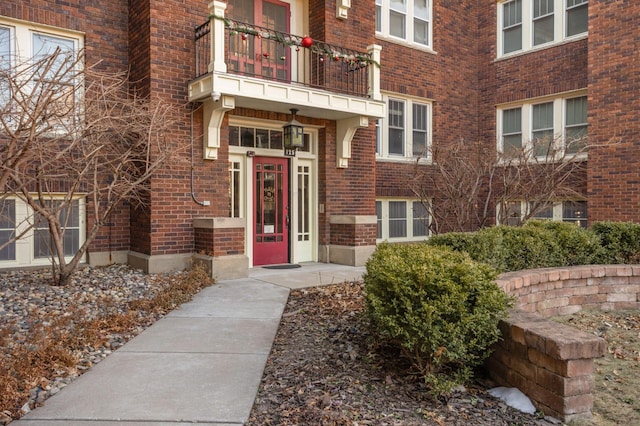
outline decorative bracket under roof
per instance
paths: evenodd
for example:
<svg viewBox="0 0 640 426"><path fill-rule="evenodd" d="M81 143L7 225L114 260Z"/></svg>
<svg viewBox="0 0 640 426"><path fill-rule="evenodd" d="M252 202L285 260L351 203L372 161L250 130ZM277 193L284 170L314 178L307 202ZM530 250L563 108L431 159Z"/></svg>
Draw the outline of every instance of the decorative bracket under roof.
<svg viewBox="0 0 640 426"><path fill-rule="evenodd" d="M336 17L339 19L347 19L348 17L348 12L351 7L351 0L336 0Z"/></svg>
<svg viewBox="0 0 640 426"><path fill-rule="evenodd" d="M357 116L344 119L337 120L337 133L336 137L337 151L337 168L347 168L349 159L351 156L351 143L357 129L360 128L368 127L369 123L368 117L364 116Z"/></svg>
<svg viewBox="0 0 640 426"><path fill-rule="evenodd" d="M204 134L204 160L214 160L218 158L218 150L220 147L220 129L226 112L235 108L235 98L231 96L221 95L217 100L206 102L204 106L204 124L206 127Z"/></svg>

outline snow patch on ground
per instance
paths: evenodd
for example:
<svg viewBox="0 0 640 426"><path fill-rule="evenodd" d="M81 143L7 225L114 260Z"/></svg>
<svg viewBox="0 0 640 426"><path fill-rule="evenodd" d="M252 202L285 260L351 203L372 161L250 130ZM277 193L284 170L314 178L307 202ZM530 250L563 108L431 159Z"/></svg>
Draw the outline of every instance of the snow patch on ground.
<svg viewBox="0 0 640 426"><path fill-rule="evenodd" d="M529 398L517 388L497 387L487 390L489 394L505 402L507 405L525 413L534 414L536 410Z"/></svg>

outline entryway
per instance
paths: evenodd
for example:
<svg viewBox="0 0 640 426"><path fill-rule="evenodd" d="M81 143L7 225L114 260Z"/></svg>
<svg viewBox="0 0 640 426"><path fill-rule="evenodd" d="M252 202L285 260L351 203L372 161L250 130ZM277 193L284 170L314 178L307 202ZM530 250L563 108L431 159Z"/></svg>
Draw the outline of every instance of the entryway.
<svg viewBox="0 0 640 426"><path fill-rule="evenodd" d="M305 129L305 145L297 150L294 156L284 156L282 141L282 123L258 122L233 119L230 123L229 137L230 215L234 218L246 218L246 250L250 267L269 265L294 264L317 261L318 227L317 179L316 150L318 134L315 128Z"/></svg>

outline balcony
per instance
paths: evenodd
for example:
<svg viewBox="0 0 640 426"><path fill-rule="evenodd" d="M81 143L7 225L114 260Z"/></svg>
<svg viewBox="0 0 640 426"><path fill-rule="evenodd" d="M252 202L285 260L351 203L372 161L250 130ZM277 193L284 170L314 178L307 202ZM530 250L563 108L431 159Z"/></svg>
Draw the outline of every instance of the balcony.
<svg viewBox="0 0 640 426"><path fill-rule="evenodd" d="M289 113L290 108L297 108L301 116L338 120L359 118L359 127L364 124L364 118L383 118L385 109L380 96L379 46L369 46L367 52L359 52L297 35L285 33L224 17L226 3L215 1L210 4L212 18L195 29L196 74L189 84L189 100L202 102L213 98L220 108L228 110L238 106L284 113Z"/></svg>

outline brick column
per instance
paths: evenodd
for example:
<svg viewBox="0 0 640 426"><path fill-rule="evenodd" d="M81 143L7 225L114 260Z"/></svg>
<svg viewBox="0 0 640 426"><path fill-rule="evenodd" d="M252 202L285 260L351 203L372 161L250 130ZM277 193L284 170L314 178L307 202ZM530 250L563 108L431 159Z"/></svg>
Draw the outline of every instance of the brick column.
<svg viewBox="0 0 640 426"><path fill-rule="evenodd" d="M245 238L246 220L241 218L197 218L193 220L195 251L194 257L195 262L204 264L210 272L212 277L216 279L230 279L247 277L249 261L245 249Z"/></svg>
<svg viewBox="0 0 640 426"><path fill-rule="evenodd" d="M333 263L355 266L363 266L375 249L376 245L377 227L377 220L376 216L361 215L332 215L330 218L330 243L328 247L328 262Z"/></svg>

